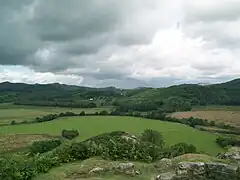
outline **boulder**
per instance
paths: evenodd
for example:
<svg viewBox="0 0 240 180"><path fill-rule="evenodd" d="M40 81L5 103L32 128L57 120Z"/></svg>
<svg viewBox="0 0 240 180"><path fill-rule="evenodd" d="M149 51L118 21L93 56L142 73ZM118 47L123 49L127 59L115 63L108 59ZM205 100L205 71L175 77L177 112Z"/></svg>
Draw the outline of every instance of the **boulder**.
<svg viewBox="0 0 240 180"><path fill-rule="evenodd" d="M186 177L191 179L195 178L200 179L211 179L222 180L229 179L234 180L238 178L237 175L237 167L228 165L227 164L217 163L212 163L194 162L182 162L178 164L176 170L176 178L180 179L182 178L186 178Z"/></svg>
<svg viewBox="0 0 240 180"><path fill-rule="evenodd" d="M228 152L224 153L219 155L218 158L223 159L228 159L236 161L240 163L240 147L233 147L229 149Z"/></svg>
<svg viewBox="0 0 240 180"><path fill-rule="evenodd" d="M97 167L89 171L89 174L93 174L103 172L104 170L104 169L100 167Z"/></svg>
<svg viewBox="0 0 240 180"><path fill-rule="evenodd" d="M216 163L206 163L205 166L207 174L207 177L211 177L213 179L225 180L226 179L236 180L239 179L239 178L237 174L237 167L231 166L226 164Z"/></svg>
<svg viewBox="0 0 240 180"><path fill-rule="evenodd" d="M166 173L159 174L155 179L156 180L174 180L172 179L176 176L175 173L170 172L166 172Z"/></svg>
<svg viewBox="0 0 240 180"><path fill-rule="evenodd" d="M217 173L230 174L235 173L237 171L237 167L228 165L227 164L217 163L205 163L206 171L209 172Z"/></svg>
<svg viewBox="0 0 240 180"><path fill-rule="evenodd" d="M182 162L178 164L176 170L176 174L179 176L191 174L194 175L204 175L206 173L205 168L205 164L201 162Z"/></svg>
<svg viewBox="0 0 240 180"><path fill-rule="evenodd" d="M127 141L131 141L135 143L139 143L139 141L136 136L129 134L125 133L127 134L122 135L121 138L125 139Z"/></svg>
<svg viewBox="0 0 240 180"><path fill-rule="evenodd" d="M121 163L116 165L116 168L122 170L122 171L130 169L133 169L134 168L134 164L130 162L128 163Z"/></svg>
<svg viewBox="0 0 240 180"><path fill-rule="evenodd" d="M171 159L164 158L160 160L160 164L164 165L168 167L172 166L173 164Z"/></svg>

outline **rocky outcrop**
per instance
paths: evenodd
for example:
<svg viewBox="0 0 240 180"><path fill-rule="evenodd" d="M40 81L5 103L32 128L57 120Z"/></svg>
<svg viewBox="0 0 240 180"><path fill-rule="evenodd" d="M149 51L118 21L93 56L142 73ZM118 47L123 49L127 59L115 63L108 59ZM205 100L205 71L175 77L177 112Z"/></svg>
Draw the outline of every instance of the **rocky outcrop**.
<svg viewBox="0 0 240 180"><path fill-rule="evenodd" d="M182 162L178 164L176 170L176 175L181 176L188 175L190 173L194 175L202 175L206 173L205 166L205 164L201 162Z"/></svg>
<svg viewBox="0 0 240 180"><path fill-rule="evenodd" d="M157 176L155 180L178 180L182 179L186 180L190 180L194 179L203 180L211 179L216 180L227 180L225 179L234 180L239 180L240 178L237 168L238 167L227 165L228 164L217 163L213 163L193 162L182 162L178 164L177 164L174 175L172 172L167 173L163 173Z"/></svg>
<svg viewBox="0 0 240 180"><path fill-rule="evenodd" d="M235 161L237 161L240 165L240 147L231 147L233 148L229 149L229 151L225 153L219 155L218 158L223 159L229 159Z"/></svg>

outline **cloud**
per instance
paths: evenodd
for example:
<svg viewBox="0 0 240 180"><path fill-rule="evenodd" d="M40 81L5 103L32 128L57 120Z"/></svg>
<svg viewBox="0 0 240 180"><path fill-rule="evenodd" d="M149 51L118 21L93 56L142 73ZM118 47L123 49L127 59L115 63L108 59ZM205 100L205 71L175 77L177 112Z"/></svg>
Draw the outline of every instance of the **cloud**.
<svg viewBox="0 0 240 180"><path fill-rule="evenodd" d="M0 36L0 64L9 70L9 66L24 67L25 77L19 81L32 82L37 81L48 82L49 76L51 80L73 84L76 80L76 84L96 86L114 86L124 87L147 86L165 86L173 83L206 81L213 82L239 77L240 73L239 59L240 55L240 7L239 0L214 0L210 1L204 0L200 1L182 0L177 1L157 0L134 0L130 1L124 0L120 1L116 0L74 0L67 2L63 0L36 0L32 1L28 0L0 2L0 19L1 23ZM1 79L15 81L20 79L0 71ZM7 73L14 74L14 69Z"/></svg>
<svg viewBox="0 0 240 180"><path fill-rule="evenodd" d="M26 83L33 84L38 83L40 84L57 83L73 85L81 85L83 79L81 76L71 75L58 75L48 72L42 73L38 72L34 72L34 71L24 67L20 66L14 66L16 67L10 66L0 66L1 71L0 76L0 81L3 82L8 81L16 83Z"/></svg>

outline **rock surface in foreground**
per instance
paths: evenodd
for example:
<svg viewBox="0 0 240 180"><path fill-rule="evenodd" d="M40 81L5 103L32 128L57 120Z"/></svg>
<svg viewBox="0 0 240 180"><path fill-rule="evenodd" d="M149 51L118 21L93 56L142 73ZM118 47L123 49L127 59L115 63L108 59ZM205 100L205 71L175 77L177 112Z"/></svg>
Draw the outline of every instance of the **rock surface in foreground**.
<svg viewBox="0 0 240 180"><path fill-rule="evenodd" d="M170 173L165 173L159 174L156 178L156 180L191 180L195 179L200 180L240 180L240 175L237 169L237 167L228 165L227 164L217 163L213 163L193 162L182 162L178 164L177 165L177 166L174 173L168 172Z"/></svg>

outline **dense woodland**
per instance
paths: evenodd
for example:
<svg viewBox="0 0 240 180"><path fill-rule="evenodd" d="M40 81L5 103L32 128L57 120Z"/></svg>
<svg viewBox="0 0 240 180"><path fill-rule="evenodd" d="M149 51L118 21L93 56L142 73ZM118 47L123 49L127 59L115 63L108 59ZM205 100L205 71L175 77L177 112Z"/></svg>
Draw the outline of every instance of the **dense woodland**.
<svg viewBox="0 0 240 180"><path fill-rule="evenodd" d="M185 111L191 110L191 107L197 105L240 105L240 97L239 93L240 87L240 78L232 81L220 84L209 85L203 86L204 85L189 84L177 85L165 88L147 88L125 89L118 89L113 87L101 88L95 88L75 86L71 86L59 84L51 84L43 85L39 84L31 85L26 84L5 82L0 84L0 103L6 103L8 102L20 105L34 105L49 106L72 107L88 108L106 106L117 106L122 111L137 111L162 110L166 112Z"/></svg>

